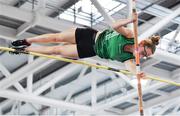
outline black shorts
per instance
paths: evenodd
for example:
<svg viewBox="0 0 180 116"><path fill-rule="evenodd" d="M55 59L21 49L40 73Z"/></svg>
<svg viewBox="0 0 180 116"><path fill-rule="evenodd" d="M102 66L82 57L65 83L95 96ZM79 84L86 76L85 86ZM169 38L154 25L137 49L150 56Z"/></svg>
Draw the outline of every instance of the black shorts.
<svg viewBox="0 0 180 116"><path fill-rule="evenodd" d="M93 47L94 47L95 43L95 41L96 35L98 31L91 28L77 28L75 32L76 41L78 54L79 56L79 58L83 58L95 56L96 54Z"/></svg>

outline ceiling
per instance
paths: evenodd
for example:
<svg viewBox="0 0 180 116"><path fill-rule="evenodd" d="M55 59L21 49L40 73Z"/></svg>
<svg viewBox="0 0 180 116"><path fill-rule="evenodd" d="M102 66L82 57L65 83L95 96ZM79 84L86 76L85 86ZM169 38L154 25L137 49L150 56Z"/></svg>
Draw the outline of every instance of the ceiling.
<svg viewBox="0 0 180 116"><path fill-rule="evenodd" d="M0 56L0 87L5 88L0 91L0 106L1 114L23 114L27 115L34 114L58 115L89 114L130 115L138 113L138 98L136 83L133 83L137 80L131 76L100 69L96 69L85 66L37 57L25 55L12 55L7 52L1 51ZM47 33L51 33L60 32L73 26L82 27L87 26L91 26L96 29L101 30L108 27L107 20L102 13L98 12L94 13L92 19L88 19L91 14L85 13L89 15L84 20L90 24L90 25L81 24L75 21L71 21L64 19L61 17L69 8L72 9L74 4L79 2L79 0L47 0L45 3L44 0L0 0L0 46L9 47L11 41L25 38ZM149 75L179 83L180 81L180 68L179 43L178 39L174 40L174 33L171 38L167 38L165 35L172 32L177 33L180 22L179 13L180 15L180 0L137 0L137 7L139 15L138 25L139 35L139 39L145 37L148 35L157 34L161 36L161 41L156 52L152 57L145 60L141 60L141 67L144 72ZM145 113L153 115L154 114L165 115L180 114L180 87L165 83L153 80L145 80L143 83L143 96ZM115 2L126 5L118 11L112 10L116 8L107 9L108 6L103 6L110 15L116 20L127 17L128 15L127 0L112 0ZM124 64L114 61L101 59L97 57L95 57L82 60L85 61L121 69L125 69ZM80 15L81 11L80 8L77 17L84 17L84 15ZM73 12L69 13L73 18L74 16ZM101 4L103 0L99 0ZM94 18L97 14L98 18ZM98 13L103 15L99 16Z"/></svg>

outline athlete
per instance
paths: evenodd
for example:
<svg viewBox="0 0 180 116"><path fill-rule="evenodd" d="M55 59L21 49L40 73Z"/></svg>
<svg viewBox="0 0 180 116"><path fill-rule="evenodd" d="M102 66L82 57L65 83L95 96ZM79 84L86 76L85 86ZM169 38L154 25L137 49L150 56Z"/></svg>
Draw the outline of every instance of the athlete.
<svg viewBox="0 0 180 116"><path fill-rule="evenodd" d="M105 30L101 32L91 28L73 28L63 32L59 33L44 34L42 35L30 38L25 38L27 39L13 41L12 44L13 48L17 49L16 48L24 50L26 52L34 52L52 55L60 55L64 57L71 58L75 58L77 59L82 58L86 58L94 56L98 56L102 58L107 59L116 60L124 63L128 70L135 74L136 73L134 60L135 56L134 41L134 36L132 30L129 29L125 27L126 25L131 23L136 20L132 19L122 19L115 22L111 25L111 28L105 29ZM160 37L158 36L152 36L148 38L147 38L139 43L139 48L140 58L147 57L151 55L155 52L156 46L159 42ZM46 46L40 46L36 47L30 45L33 43L60 43L65 41L66 45ZM144 76L144 73L142 73L142 76Z"/></svg>

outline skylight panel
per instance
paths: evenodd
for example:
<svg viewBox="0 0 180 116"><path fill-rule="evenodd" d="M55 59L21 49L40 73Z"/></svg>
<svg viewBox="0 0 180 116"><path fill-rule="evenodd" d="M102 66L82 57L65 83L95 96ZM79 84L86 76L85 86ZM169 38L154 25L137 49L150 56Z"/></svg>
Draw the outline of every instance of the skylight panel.
<svg viewBox="0 0 180 116"><path fill-rule="evenodd" d="M170 40L174 39L175 38L173 38L176 32L176 31L177 30L173 31L165 35L164 37ZM177 41L180 42L180 33L178 33L175 39Z"/></svg>
<svg viewBox="0 0 180 116"><path fill-rule="evenodd" d="M102 6L107 10L110 10L114 8L121 3L113 0L98 0L98 1L101 5Z"/></svg>
<svg viewBox="0 0 180 116"><path fill-rule="evenodd" d="M59 17L66 20L73 21L73 23L75 18L75 21L75 22L81 24L89 26L91 25L91 19L94 19L92 20L93 24L96 24L104 20L104 18L102 16L91 2L90 0L81 0L74 5L65 11L64 13L60 14L60 16ZM98 0L98 1L101 5L106 11L109 15L112 15L120 10L126 6L126 5L121 3L114 0ZM75 8L75 12L74 10ZM75 14L75 17L74 16Z"/></svg>
<svg viewBox="0 0 180 116"><path fill-rule="evenodd" d="M160 43L160 46L159 47L164 50L167 50L168 49L173 52L172 50L175 48L169 48L169 43L173 41L174 40L178 42L179 44L180 42L180 33L177 34L176 38L174 38L175 34L177 30L175 30L163 36L163 38ZM176 47L175 45L174 47Z"/></svg>

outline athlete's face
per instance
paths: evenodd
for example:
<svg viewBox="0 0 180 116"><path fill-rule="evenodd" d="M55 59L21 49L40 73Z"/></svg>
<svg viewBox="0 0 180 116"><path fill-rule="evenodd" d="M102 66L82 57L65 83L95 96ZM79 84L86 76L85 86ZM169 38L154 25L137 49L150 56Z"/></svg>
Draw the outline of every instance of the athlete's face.
<svg viewBox="0 0 180 116"><path fill-rule="evenodd" d="M152 55L153 53L152 54L152 49L148 47L144 46L140 46L139 49L140 58L146 58Z"/></svg>

